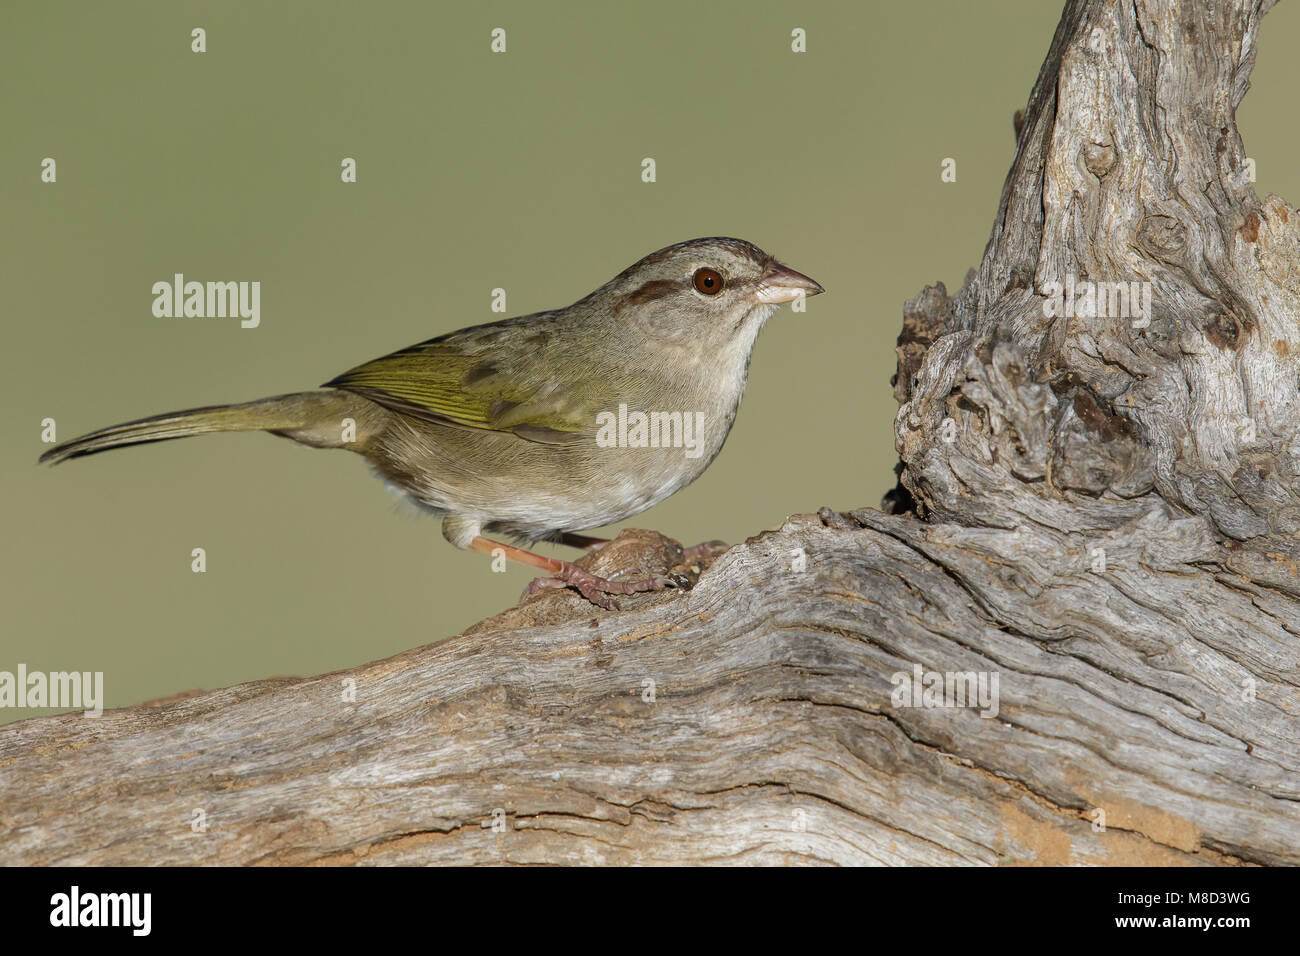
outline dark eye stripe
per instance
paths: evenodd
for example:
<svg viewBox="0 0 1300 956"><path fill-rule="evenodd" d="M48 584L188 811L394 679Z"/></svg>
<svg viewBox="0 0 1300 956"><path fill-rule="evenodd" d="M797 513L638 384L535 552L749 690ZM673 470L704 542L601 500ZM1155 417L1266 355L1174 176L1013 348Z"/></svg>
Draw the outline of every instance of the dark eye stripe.
<svg viewBox="0 0 1300 956"><path fill-rule="evenodd" d="M679 287L679 283L672 280L664 280L660 279L649 281L630 293L627 299L628 303L636 303L655 300Z"/></svg>

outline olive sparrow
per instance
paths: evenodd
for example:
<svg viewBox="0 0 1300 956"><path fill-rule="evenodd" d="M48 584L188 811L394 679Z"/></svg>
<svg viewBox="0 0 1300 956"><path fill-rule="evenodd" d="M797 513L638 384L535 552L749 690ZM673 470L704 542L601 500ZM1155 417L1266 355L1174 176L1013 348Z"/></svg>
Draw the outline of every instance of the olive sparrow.
<svg viewBox="0 0 1300 956"><path fill-rule="evenodd" d="M599 607L616 608L610 596L690 583L672 575L629 581L605 580L570 563L486 539L484 532L506 533L524 542L550 540L593 549L605 542L573 533L620 521L660 502L698 477L720 452L740 404L755 338L778 305L825 291L816 281L788 268L749 242L726 237L681 242L649 255L569 307L457 330L363 364L324 384L325 390L282 395L239 404L203 407L140 419L86 434L48 450L39 460L52 463L121 446L223 431L264 430L313 447L345 448L364 456L383 480L443 520L443 535L458 548L499 553L555 576L534 581L525 594L547 587L572 587ZM690 558L713 548L712 543L687 550Z"/></svg>

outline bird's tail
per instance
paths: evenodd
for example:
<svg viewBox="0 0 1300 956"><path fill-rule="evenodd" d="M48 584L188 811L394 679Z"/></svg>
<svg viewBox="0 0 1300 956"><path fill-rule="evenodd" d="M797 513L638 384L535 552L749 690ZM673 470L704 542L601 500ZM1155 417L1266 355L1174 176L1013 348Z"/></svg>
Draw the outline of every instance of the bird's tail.
<svg viewBox="0 0 1300 956"><path fill-rule="evenodd" d="M51 448L40 457L40 462L52 464L118 447L173 439L214 432L266 430L317 447L336 447L357 442L357 436L348 435L347 420L351 419L354 432L365 411L355 396L341 392L311 392L276 396L246 403L202 407L153 416L97 430Z"/></svg>

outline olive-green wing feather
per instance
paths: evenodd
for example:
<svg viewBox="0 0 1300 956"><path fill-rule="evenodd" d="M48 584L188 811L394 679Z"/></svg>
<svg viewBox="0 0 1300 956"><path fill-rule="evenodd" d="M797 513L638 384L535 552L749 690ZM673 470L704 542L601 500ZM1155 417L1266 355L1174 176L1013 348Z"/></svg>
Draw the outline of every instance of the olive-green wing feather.
<svg viewBox="0 0 1300 956"><path fill-rule="evenodd" d="M588 417L574 400L574 391L542 374L549 370L540 349L520 350L516 346L535 338L517 327L511 336L503 325L460 332L422 343L363 364L324 384L346 390L408 415L445 424L513 433L527 440L545 443L565 443L578 440L594 432L594 415ZM503 348L506 341L517 348Z"/></svg>

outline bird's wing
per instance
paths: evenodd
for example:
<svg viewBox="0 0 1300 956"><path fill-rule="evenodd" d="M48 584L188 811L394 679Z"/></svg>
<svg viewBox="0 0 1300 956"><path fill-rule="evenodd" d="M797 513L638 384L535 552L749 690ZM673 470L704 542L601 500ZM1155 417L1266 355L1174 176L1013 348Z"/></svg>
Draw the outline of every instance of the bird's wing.
<svg viewBox="0 0 1300 956"><path fill-rule="evenodd" d="M558 380L541 353L539 333L502 324L466 330L416 345L367 362L329 381L324 385L353 392L403 414L443 424L511 433L530 441L556 445L577 441L595 432L594 414L587 416L575 390L591 401L590 388L575 389Z"/></svg>

